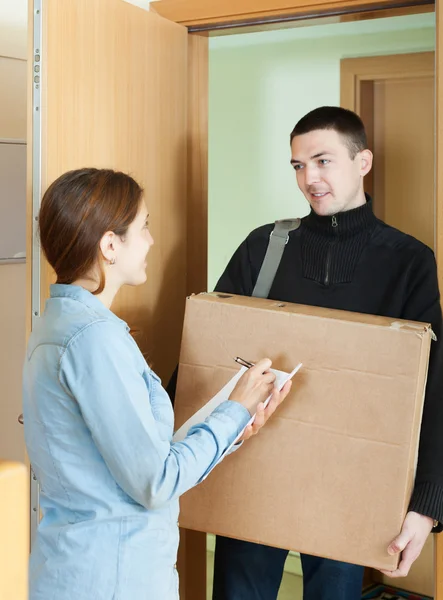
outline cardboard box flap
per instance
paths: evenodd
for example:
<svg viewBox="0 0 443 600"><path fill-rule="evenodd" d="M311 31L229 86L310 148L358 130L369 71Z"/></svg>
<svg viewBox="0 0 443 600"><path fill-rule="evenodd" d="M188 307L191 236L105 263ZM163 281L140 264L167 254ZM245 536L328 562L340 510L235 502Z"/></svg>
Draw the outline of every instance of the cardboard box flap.
<svg viewBox="0 0 443 600"><path fill-rule="evenodd" d="M386 327L391 327L395 329L410 329L415 330L424 334L431 329L431 325L427 323L405 320L394 318L320 307L245 296L215 292L205 292L199 294L190 296L189 299L226 305L234 304L239 307L247 307L257 308L267 312L271 311L310 316L316 318L320 317L340 321L357 323L361 325L366 325Z"/></svg>

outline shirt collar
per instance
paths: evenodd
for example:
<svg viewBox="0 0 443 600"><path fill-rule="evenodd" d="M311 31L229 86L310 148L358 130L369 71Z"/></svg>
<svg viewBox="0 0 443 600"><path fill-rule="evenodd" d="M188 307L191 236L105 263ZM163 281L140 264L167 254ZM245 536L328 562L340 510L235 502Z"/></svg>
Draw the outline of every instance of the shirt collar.
<svg viewBox="0 0 443 600"><path fill-rule="evenodd" d="M113 320L124 326L129 331L129 327L126 322L118 317L109 309L95 296L90 292L80 286L69 284L51 284L50 289L50 298L69 298L75 300L84 304L98 314L108 319Z"/></svg>

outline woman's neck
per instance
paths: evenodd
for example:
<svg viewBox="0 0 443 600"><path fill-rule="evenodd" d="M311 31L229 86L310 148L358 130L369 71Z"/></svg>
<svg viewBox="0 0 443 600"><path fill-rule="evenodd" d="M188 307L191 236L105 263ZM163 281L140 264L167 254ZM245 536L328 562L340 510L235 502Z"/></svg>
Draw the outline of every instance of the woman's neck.
<svg viewBox="0 0 443 600"><path fill-rule="evenodd" d="M107 282L102 292L95 294L96 298L102 302L106 308L110 309L116 295L120 288L120 286ZM81 278L73 282L73 284L82 287L92 293L96 290L98 286L98 282L92 279L86 278Z"/></svg>

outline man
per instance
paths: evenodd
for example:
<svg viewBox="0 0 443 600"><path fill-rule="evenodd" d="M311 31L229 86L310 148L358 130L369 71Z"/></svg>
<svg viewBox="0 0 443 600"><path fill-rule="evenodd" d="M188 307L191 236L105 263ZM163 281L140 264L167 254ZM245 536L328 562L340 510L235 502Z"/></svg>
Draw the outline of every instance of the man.
<svg viewBox="0 0 443 600"><path fill-rule="evenodd" d="M291 135L292 165L296 173L297 183L312 208L310 214L302 220L299 228L291 232L269 295L271 299L432 323L438 339L443 328L435 260L432 251L416 239L388 226L373 215L371 199L364 194L363 179L372 167L372 154L368 149L363 123L355 113L338 107L321 107L309 113L298 122ZM395 577L405 576L420 553L430 531L440 531L439 521L443 521L443 349L441 342L433 342L421 434L418 466L414 490L402 531L386 550L391 554L402 553L399 568L389 575ZM276 600L288 551L218 536L216 546L213 600ZM360 600L364 567L302 554L305 600ZM265 255L273 225L265 225L252 232L236 251L216 287L218 291L251 296Z"/></svg>

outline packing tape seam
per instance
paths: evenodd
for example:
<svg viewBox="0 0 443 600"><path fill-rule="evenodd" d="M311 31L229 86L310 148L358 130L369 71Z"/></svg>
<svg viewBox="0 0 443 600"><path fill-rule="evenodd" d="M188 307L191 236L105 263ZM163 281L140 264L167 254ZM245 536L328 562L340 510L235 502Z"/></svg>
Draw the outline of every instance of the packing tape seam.
<svg viewBox="0 0 443 600"><path fill-rule="evenodd" d="M395 321L391 323L390 328L394 330L405 330L417 331L417 336L421 337L428 332L430 332L433 341L437 341L437 337L435 333L430 326L408 323L403 323L399 321Z"/></svg>

